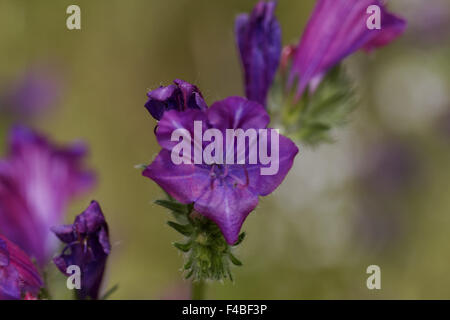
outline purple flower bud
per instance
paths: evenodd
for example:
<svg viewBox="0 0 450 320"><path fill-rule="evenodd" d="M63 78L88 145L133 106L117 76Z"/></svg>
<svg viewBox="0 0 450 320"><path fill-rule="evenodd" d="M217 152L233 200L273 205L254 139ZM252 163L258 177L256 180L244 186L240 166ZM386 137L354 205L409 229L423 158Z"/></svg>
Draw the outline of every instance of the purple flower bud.
<svg viewBox="0 0 450 320"><path fill-rule="evenodd" d="M148 100L145 106L155 120L160 120L165 111L170 110L176 110L181 111L189 109L194 109L205 110L207 106L200 91L196 86L182 80L176 79L173 84L147 92Z"/></svg>
<svg viewBox="0 0 450 320"><path fill-rule="evenodd" d="M34 297L39 293L40 289L43 285L43 282L38 272L28 256L17 246L10 241L5 236L0 235L0 300L16 299L20 299L25 296L29 298Z"/></svg>
<svg viewBox="0 0 450 320"><path fill-rule="evenodd" d="M60 256L54 258L54 263L63 274L70 276L67 272L67 268L72 265L78 266L81 271L81 288L78 294L79 299L92 298L90 299L97 299L105 268L107 259L111 249L109 239L108 226L101 209L99 205L96 201L92 201L88 208L82 213L76 217L73 225L64 225L52 228L52 230L61 241L67 244Z"/></svg>
<svg viewBox="0 0 450 320"><path fill-rule="evenodd" d="M52 255L56 239L50 231L51 226L61 223L68 203L75 196L91 188L94 182L94 177L92 173L85 170L83 162L86 150L83 145L78 143L66 148L58 147L50 143L47 139L24 127L16 127L12 129L9 144L9 152L5 159L0 159L0 232L19 245L30 256L36 258L40 265L44 265Z"/></svg>
<svg viewBox="0 0 450 320"><path fill-rule="evenodd" d="M308 85L315 82L315 88L326 72L345 58L361 48L368 51L388 44L404 32L407 21L388 12L381 0L318 0L304 32L294 58L289 80L290 86L298 77L297 99L299 99ZM367 8L372 5L378 5L381 10L381 29L369 29L366 24L370 16L367 12Z"/></svg>
<svg viewBox="0 0 450 320"><path fill-rule="evenodd" d="M281 48L281 28L274 14L276 5L276 1L259 1L253 10L251 14L241 14L236 18L235 25L235 29L236 39L239 50L245 77L245 85L247 98L266 106L267 95L273 81L280 62Z"/></svg>

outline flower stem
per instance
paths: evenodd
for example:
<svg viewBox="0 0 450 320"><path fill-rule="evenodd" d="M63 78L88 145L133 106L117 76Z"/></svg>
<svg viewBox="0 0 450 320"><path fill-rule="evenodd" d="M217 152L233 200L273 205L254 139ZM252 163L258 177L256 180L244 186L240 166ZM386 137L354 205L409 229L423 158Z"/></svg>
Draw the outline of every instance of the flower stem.
<svg viewBox="0 0 450 320"><path fill-rule="evenodd" d="M196 281L192 281L191 291L192 299L193 300L202 300L204 299L205 291L205 284L203 280L198 280Z"/></svg>

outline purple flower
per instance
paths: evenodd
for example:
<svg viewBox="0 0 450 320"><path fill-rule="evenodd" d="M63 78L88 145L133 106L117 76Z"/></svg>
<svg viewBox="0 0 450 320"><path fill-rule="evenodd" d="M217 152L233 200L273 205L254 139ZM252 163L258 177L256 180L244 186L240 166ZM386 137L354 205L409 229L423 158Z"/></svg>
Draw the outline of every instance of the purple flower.
<svg viewBox="0 0 450 320"><path fill-rule="evenodd" d="M145 106L150 113L156 120L160 120L165 111L170 110L176 110L181 111L189 109L194 109L205 110L207 106L200 91L196 86L182 80L176 79L173 84L147 92L148 100Z"/></svg>
<svg viewBox="0 0 450 320"><path fill-rule="evenodd" d="M52 230L63 243L67 244L60 256L54 258L54 263L63 274L70 276L71 274L67 274L67 268L72 265L78 266L81 271L81 288L78 294L79 299L92 298L90 299L97 299L105 268L107 259L111 249L109 240L108 227L100 206L96 201L92 201L88 208L82 213L76 217L73 225L64 225L52 228Z"/></svg>
<svg viewBox="0 0 450 320"><path fill-rule="evenodd" d="M30 256L36 258L40 265L46 264L52 253L56 239L50 231L51 226L62 222L67 204L73 197L88 189L93 185L94 179L93 174L83 169L83 160L85 153L85 148L78 143L66 148L57 147L38 134L24 127L14 127L11 133L9 145L9 152L5 159L0 159L0 231L17 244Z"/></svg>
<svg viewBox="0 0 450 320"><path fill-rule="evenodd" d="M174 198L184 204L193 203L196 211L215 222L221 230L228 244L234 244L238 238L241 227L248 214L258 205L258 196L265 196L273 192L281 183L290 169L298 150L294 143L284 136L279 135L279 156L276 160L279 170L273 175L261 175L260 169L268 165L262 165L259 159L256 164L249 164L248 158L244 164L194 164L195 160L190 159L192 164L183 163L176 165L172 162L171 151L176 143L170 140L172 132L176 129L185 129L194 137L194 121L202 121L203 130L210 128L217 129L225 138L227 129L256 129L258 142L262 139L260 129L266 129L270 119L264 108L259 104L240 97L231 97L215 103L205 111L190 110L183 112L170 111L165 113L158 126L156 134L159 143L163 148L153 162L144 170L143 175L153 180ZM250 153L249 149L257 146L246 142L245 157ZM274 129L269 129L268 138ZM233 157L237 159L236 148ZM225 160L217 163L227 163ZM193 148L199 148L198 144Z"/></svg>
<svg viewBox="0 0 450 320"><path fill-rule="evenodd" d="M25 296L30 298L38 294L43 284L43 282L38 272L28 256L17 246L0 234L0 300L20 299Z"/></svg>
<svg viewBox="0 0 450 320"><path fill-rule="evenodd" d="M33 116L42 113L56 104L61 96L62 90L61 80L55 72L48 68L40 67L34 67L25 73L13 83L6 93L4 93L4 99L3 104L7 107L9 112L23 116Z"/></svg>
<svg viewBox="0 0 450 320"><path fill-rule="evenodd" d="M381 0L318 0L304 32L294 58L289 80L291 85L298 76L297 100L301 96L307 86L311 85L310 89L314 90L327 71L348 56L361 48L368 51L386 45L402 34L406 26L406 20L389 13ZM370 16L367 12L367 8L371 5L378 5L381 9L381 30L367 28L367 20Z"/></svg>
<svg viewBox="0 0 450 320"><path fill-rule="evenodd" d="M281 28L274 14L276 5L276 1L259 1L253 10L251 14L240 14L235 21L235 29L236 39L239 50L245 77L246 95L248 99L258 102L264 106L266 106L267 95L273 81L280 62L281 48Z"/></svg>

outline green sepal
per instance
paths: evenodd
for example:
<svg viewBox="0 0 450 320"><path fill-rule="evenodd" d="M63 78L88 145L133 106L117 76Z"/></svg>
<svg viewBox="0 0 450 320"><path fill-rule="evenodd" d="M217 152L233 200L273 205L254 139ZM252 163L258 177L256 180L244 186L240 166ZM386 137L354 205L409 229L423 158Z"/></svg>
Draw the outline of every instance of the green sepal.
<svg viewBox="0 0 450 320"><path fill-rule="evenodd" d="M156 200L155 203L170 210L177 222L171 221L167 222L168 225L184 236L188 238L185 242L174 242L173 246L182 252L185 256L185 263L183 267L186 279L192 279L193 281L204 280L222 280L229 279L233 281L231 270L232 265L240 266L243 263L231 253L231 248L240 244L245 239L245 231L240 234L236 243L232 246L228 245L222 233L217 225L212 221L199 214L192 214L194 209L192 204L181 204L169 196L167 200Z"/></svg>
<svg viewBox="0 0 450 320"><path fill-rule="evenodd" d="M233 246L237 246L242 243L242 242L245 238L246 237L246 233L244 232L242 232L239 236L237 241L236 242Z"/></svg>
<svg viewBox="0 0 450 320"><path fill-rule="evenodd" d="M184 244L176 242L174 242L173 245L178 249L183 252L187 252L191 249L192 245L192 243L190 242Z"/></svg>
<svg viewBox="0 0 450 320"><path fill-rule="evenodd" d="M339 65L327 72L318 87L312 92L307 87L299 100L296 96L296 89L295 85L288 90L287 80L279 75L276 79L269 94L269 104L268 108L274 125L281 127L284 134L296 141L309 145L315 146L321 143L328 143L334 141L331 134L333 129L347 123L349 114L357 107L357 101L353 83L347 75L343 67Z"/></svg>
<svg viewBox="0 0 450 320"><path fill-rule="evenodd" d="M138 164L133 167L136 169L141 170L145 170L147 167L147 165L145 164Z"/></svg>
<svg viewBox="0 0 450 320"><path fill-rule="evenodd" d="M187 212L187 210L186 205L169 200L156 200L154 203L170 210L181 214L186 214Z"/></svg>
<svg viewBox="0 0 450 320"><path fill-rule="evenodd" d="M230 252L229 255L231 261L234 265L238 266L242 266L242 262L238 259Z"/></svg>
<svg viewBox="0 0 450 320"><path fill-rule="evenodd" d="M187 279L191 278L194 273L194 269L192 269L185 275L185 279Z"/></svg>
<svg viewBox="0 0 450 320"><path fill-rule="evenodd" d="M168 221L167 224L174 229L180 233L185 236L191 236L193 232L193 229L191 225L183 225L176 223L172 221Z"/></svg>

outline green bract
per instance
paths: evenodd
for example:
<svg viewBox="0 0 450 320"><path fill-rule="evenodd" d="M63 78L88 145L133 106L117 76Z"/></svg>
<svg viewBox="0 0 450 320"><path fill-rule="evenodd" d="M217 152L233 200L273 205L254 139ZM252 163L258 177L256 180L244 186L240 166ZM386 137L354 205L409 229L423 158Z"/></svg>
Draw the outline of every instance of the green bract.
<svg viewBox="0 0 450 320"><path fill-rule="evenodd" d="M173 245L185 255L185 263L183 268L185 272L185 279L192 278L193 281L208 280L221 280L228 279L233 280L230 266L233 265L241 266L243 264L232 254L232 249L241 243L245 237L245 233L241 233L237 242L232 246L228 245L219 228L214 222L206 218L194 211L192 204L184 205L169 197L169 200L157 200L155 203L170 210L176 222L172 221L168 221L168 225L184 236L184 240L180 242L174 242Z"/></svg>
<svg viewBox="0 0 450 320"><path fill-rule="evenodd" d="M314 92L306 90L301 99L297 103L295 100L295 92L286 93L283 79L279 77L277 82L272 89L269 101L269 105L272 116L278 123L289 137L296 141L302 142L308 145L317 145L324 142L332 142L331 130L346 123L349 113L355 109L357 102L352 83L341 66L337 66L329 71Z"/></svg>

